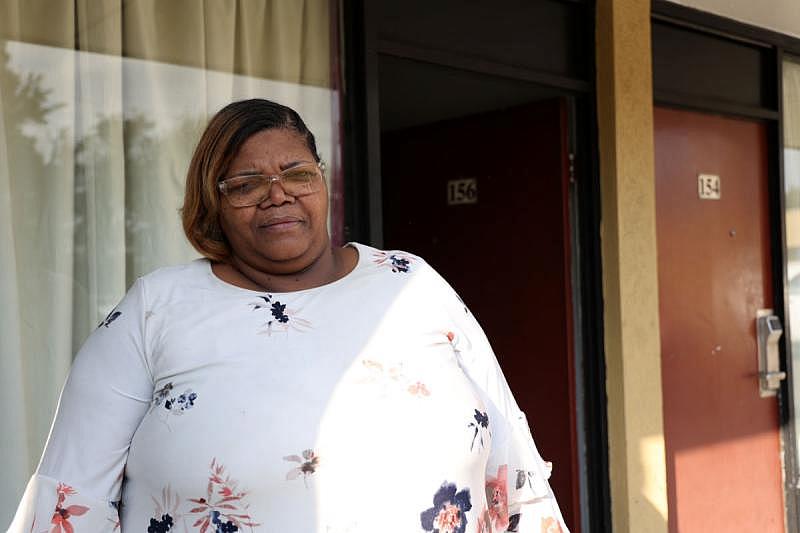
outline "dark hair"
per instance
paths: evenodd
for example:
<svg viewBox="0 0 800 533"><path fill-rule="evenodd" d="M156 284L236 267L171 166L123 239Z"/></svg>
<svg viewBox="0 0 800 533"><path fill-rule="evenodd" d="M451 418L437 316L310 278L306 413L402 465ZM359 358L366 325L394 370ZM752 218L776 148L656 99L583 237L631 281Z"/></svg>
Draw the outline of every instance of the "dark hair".
<svg viewBox="0 0 800 533"><path fill-rule="evenodd" d="M187 174L182 219L184 231L191 244L204 256L215 261L225 260L230 254L230 249L219 224L219 198L216 182L227 172L229 166L243 144L253 135L261 131L271 129L287 129L295 132L302 137L316 161L320 161L314 136L296 111L286 106L264 99L251 99L234 102L224 107L212 117L202 135L192 157Z"/></svg>

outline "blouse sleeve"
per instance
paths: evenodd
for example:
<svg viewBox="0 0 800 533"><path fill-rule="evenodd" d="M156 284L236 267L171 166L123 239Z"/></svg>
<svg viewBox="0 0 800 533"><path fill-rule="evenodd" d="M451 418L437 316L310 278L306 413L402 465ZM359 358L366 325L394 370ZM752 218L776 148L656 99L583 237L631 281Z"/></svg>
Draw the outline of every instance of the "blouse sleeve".
<svg viewBox="0 0 800 533"><path fill-rule="evenodd" d="M132 436L148 408L152 397L153 383L146 356L145 339L145 298L143 281L139 279L120 303L92 333L77 354L62 391L55 417L42 458L26 489L8 532L27 533L34 531L109 533L119 529L118 508L124 469Z"/></svg>
<svg viewBox="0 0 800 533"><path fill-rule="evenodd" d="M568 533L553 492L548 483L552 465L542 459L533 440L525 415L517 405L494 353L482 329L472 314L453 290L444 281L447 312L455 328L453 342L461 367L477 389L487 409L488 421L492 444L486 471L487 510L481 518L483 522L491 522L491 531L504 531L526 533Z"/></svg>

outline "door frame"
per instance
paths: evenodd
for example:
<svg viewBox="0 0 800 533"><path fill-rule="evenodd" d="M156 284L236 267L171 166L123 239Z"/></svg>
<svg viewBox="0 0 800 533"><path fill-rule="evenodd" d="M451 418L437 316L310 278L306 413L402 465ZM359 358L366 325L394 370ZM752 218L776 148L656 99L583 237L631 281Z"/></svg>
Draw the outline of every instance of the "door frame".
<svg viewBox="0 0 800 533"><path fill-rule="evenodd" d="M345 240L359 240L379 247L383 245L380 161L380 132L378 70L380 55L393 56L465 71L533 83L558 90L568 101L570 154L574 153L569 192L574 323L575 369L579 465L586 476L580 480L581 532L586 533L608 533L612 532L607 421L606 370L605 363L600 229L601 209L594 60L590 61L590 67L585 79L570 78L527 68L519 68L449 52L378 40L374 4L366 0L339 0L339 21L343 32L341 46L344 67L342 85L343 157L345 181ZM588 0L558 0L584 8L583 31L592 36L584 53L594 59L595 2Z"/></svg>
<svg viewBox="0 0 800 533"><path fill-rule="evenodd" d="M712 39L723 40L731 44L761 50L765 58L765 65L757 79L747 79L745 82L759 84L765 100L759 105L727 102L719 99L662 90L654 81L654 104L663 106L762 121L767 125L770 244L772 259L773 292L776 312L783 321L785 334L781 340L780 353L782 367L787 373L787 379L783 380L778 395L779 415L783 460L785 523L787 533L800 533L800 466L797 459L798 445L795 428L798 423L792 384L793 377L789 326L787 293L788 275L786 267L787 247L784 229L785 223L783 116L783 75L782 68L785 54L800 56L800 39L673 3L666 0L652 0L652 25L665 24ZM685 73L686 84L691 84L696 73L688 69ZM710 79L714 74L705 73Z"/></svg>

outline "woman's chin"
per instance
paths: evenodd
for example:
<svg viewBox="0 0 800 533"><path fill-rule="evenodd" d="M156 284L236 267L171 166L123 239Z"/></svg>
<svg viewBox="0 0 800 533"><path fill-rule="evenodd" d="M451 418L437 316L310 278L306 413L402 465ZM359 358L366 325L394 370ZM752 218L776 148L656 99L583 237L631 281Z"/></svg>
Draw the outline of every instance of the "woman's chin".
<svg viewBox="0 0 800 533"><path fill-rule="evenodd" d="M279 267L278 273L288 273L297 272L303 270L312 264L317 258L318 254L314 253L314 244L307 241L300 241L296 239L274 239L269 245L264 247L258 251L258 255L266 261Z"/></svg>

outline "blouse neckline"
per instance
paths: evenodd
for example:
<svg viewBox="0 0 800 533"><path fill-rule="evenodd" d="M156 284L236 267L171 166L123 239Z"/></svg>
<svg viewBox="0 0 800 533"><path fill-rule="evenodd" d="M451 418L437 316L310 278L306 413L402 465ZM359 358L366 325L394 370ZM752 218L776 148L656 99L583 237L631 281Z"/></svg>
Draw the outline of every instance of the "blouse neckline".
<svg viewBox="0 0 800 533"><path fill-rule="evenodd" d="M366 259L366 254L361 244L354 242L349 242L344 245L354 248L357 254L357 260L355 266L342 277L330 282L314 287L292 291L285 292L269 291L262 291L244 288L230 283L219 278L213 271L211 267L211 262L206 258L197 259L202 263L205 272L213 284L217 286L228 290L246 294L257 295L269 294L272 295L296 295L309 293L329 288L345 282L364 266Z"/></svg>

